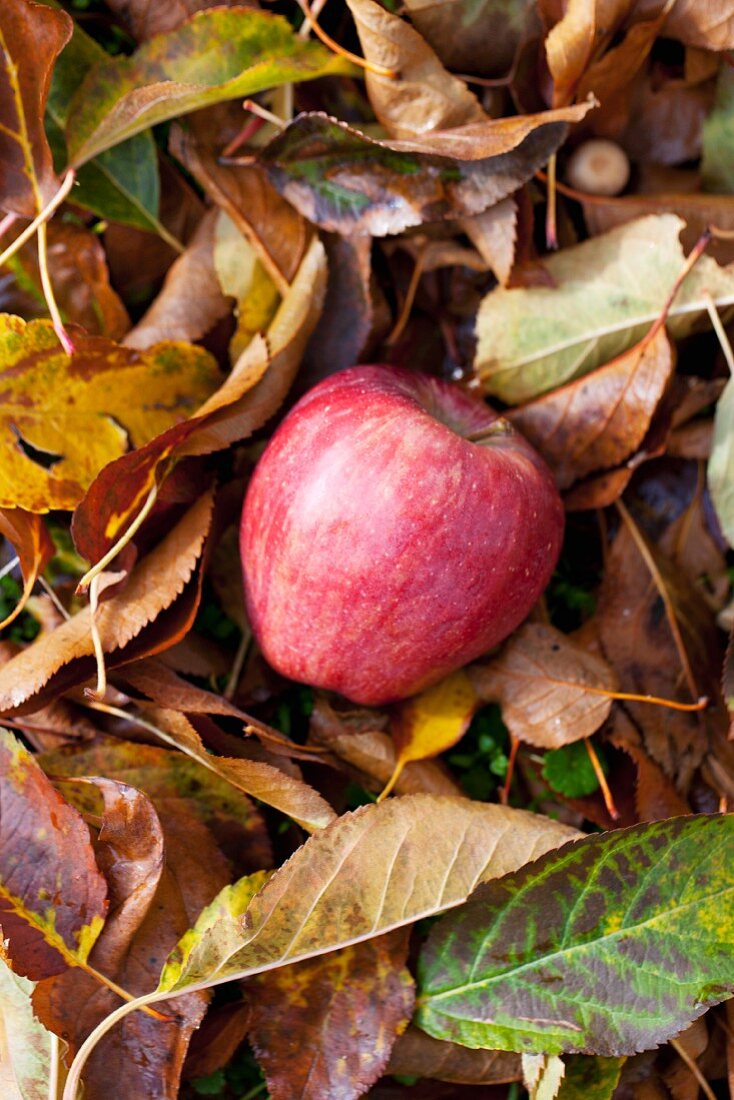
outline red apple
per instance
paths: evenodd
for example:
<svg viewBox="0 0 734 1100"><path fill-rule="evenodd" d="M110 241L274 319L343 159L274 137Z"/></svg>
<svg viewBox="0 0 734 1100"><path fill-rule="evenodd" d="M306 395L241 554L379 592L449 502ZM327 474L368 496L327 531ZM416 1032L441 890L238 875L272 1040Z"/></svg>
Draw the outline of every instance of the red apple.
<svg viewBox="0 0 734 1100"><path fill-rule="evenodd" d="M546 585L559 555L563 530L563 508L548 467L526 441L480 399L436 378L383 366L361 366L339 372L314 387L295 406L276 431L257 466L246 497L241 524L241 547L247 608L254 633L271 665L286 677L341 693L357 703L381 705L417 692L499 643L524 619Z"/></svg>

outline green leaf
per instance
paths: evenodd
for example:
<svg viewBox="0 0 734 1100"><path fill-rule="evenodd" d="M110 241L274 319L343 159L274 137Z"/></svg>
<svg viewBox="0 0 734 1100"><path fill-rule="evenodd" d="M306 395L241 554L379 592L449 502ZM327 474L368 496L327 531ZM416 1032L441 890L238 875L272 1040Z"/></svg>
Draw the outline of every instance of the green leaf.
<svg viewBox="0 0 734 1100"><path fill-rule="evenodd" d="M643 217L543 260L555 286L551 287L496 289L484 298L477 319L478 344L475 365L487 391L511 405L526 401L585 374L627 350L642 337L660 313L685 260L678 236L685 223L673 214ZM721 307L734 303L734 270L703 256L683 283L668 314L668 329L675 338L687 335L706 310L706 292Z"/></svg>
<svg viewBox="0 0 734 1100"><path fill-rule="evenodd" d="M611 1100L618 1083L624 1062L624 1058L610 1058L579 1055L573 1055L564 1060L566 1069L564 1077L556 1100Z"/></svg>
<svg viewBox="0 0 734 1100"><path fill-rule="evenodd" d="M593 767L587 750L583 741L578 741L557 749L546 752L543 763L542 775L552 789L569 798L579 798L593 794L599 787L599 782ZM597 753L604 772L608 772L608 767L597 747Z"/></svg>
<svg viewBox="0 0 734 1100"><path fill-rule="evenodd" d="M298 115L260 154L260 160L277 190L307 218L324 229L344 233L393 234L423 222L480 213L515 190L543 165L562 142L568 130L564 122L542 122L509 151L481 159L462 160L436 154L392 147L389 142L377 141L342 122L319 112Z"/></svg>
<svg viewBox="0 0 734 1100"><path fill-rule="evenodd" d="M285 19L263 12L240 8L218 8L200 11L179 28L146 41L131 57L108 58L92 67L70 104L67 137L72 163L78 167L107 149L160 122L224 100L243 97L284 83L304 81L331 74L351 74L354 68L319 44L298 37Z"/></svg>
<svg viewBox="0 0 734 1100"><path fill-rule="evenodd" d="M703 122L702 133L702 152L701 169L703 185L707 191L719 194L731 194L734 190L734 71L728 64L722 63L719 72L714 108Z"/></svg>
<svg viewBox="0 0 734 1100"><path fill-rule="evenodd" d="M734 945L732 907L734 900L734 817L701 815L667 820L589 837L569 845L512 874L481 887L463 908L443 918L433 929L419 962L418 1025L435 1037L477 1047L552 1054L581 1052L617 1056L652 1048L674 1036L711 1006L727 998L734 988Z"/></svg>
<svg viewBox="0 0 734 1100"><path fill-rule="evenodd" d="M142 133L101 155L79 169L73 196L74 203L104 218L160 234L162 227L157 217L160 197L160 186L155 145L151 133ZM71 100L85 76L94 65L106 61L107 55L103 49L75 23L72 37L54 67L46 112L45 126L57 170L61 170L68 160L64 134ZM52 8L60 7L52 0L41 0Z"/></svg>
<svg viewBox="0 0 734 1100"><path fill-rule="evenodd" d="M708 483L716 513L723 532L730 544L734 546L734 379L730 379L721 394L715 411L713 438L707 473Z"/></svg>
<svg viewBox="0 0 734 1100"><path fill-rule="evenodd" d="M253 898L244 917L240 889L250 890L249 880L220 895L183 939L164 967L159 987L160 993L205 987L329 952L382 934L462 903L478 882L522 865L536 853L564 843L571 831L565 826L523 811L432 795L414 795L386 801L344 815L311 837Z"/></svg>

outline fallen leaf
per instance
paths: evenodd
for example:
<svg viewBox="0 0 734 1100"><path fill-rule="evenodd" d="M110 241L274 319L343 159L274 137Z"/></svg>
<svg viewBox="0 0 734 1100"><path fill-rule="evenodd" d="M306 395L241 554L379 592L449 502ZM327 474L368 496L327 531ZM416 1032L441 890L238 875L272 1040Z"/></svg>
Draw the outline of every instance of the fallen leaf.
<svg viewBox="0 0 734 1100"><path fill-rule="evenodd" d="M139 42L175 29L197 12L214 7L257 7L257 0L191 0L170 0L163 7L154 0L109 0L108 7L118 15L130 29L134 38Z"/></svg>
<svg viewBox="0 0 734 1100"><path fill-rule="evenodd" d="M695 0L677 0L670 12L665 27L665 36L678 40L688 46L709 50L720 51L734 48L734 15L727 0L708 0L703 5ZM634 15L636 19L646 19L656 14L659 7L659 0L640 0L635 6Z"/></svg>
<svg viewBox="0 0 734 1100"><path fill-rule="evenodd" d="M557 1055L522 1053L521 1060L523 1072L523 1082L529 1094L530 1100L555 1100L559 1093L565 1073L565 1062Z"/></svg>
<svg viewBox="0 0 734 1100"><path fill-rule="evenodd" d="M387 1070L389 1074L427 1077L459 1084L500 1084L521 1080L520 1059L518 1055L502 1051L472 1050L457 1044L435 1039L412 1025L395 1043Z"/></svg>
<svg viewBox="0 0 734 1100"><path fill-rule="evenodd" d="M583 1055L572 1055L564 1059L565 1073L558 1095L558 1100L611 1100L620 1080L620 1076L625 1059L587 1056Z"/></svg>
<svg viewBox="0 0 734 1100"><path fill-rule="evenodd" d="M512 411L508 418L540 452L549 464L560 488L567 488L575 481L596 470L619 465L640 446L648 430L653 415L669 381L674 367L673 348L663 328L651 338L643 341L605 365Z"/></svg>
<svg viewBox="0 0 734 1100"><path fill-rule="evenodd" d="M666 214L642 218L551 256L544 262L554 281L555 288L495 289L483 300L477 320L478 349L475 365L487 391L514 405L526 401L590 371L633 346L658 317L684 260L678 236L683 224L679 218ZM720 308L734 302L734 273L704 255L684 281L668 313L668 330L675 338L687 334L706 311L706 294L710 294Z"/></svg>
<svg viewBox="0 0 734 1100"><path fill-rule="evenodd" d="M201 922L171 956L161 976L160 993L185 990L191 984L242 977L358 943L462 903L478 882L500 874L578 834L566 827L515 809L429 795L413 795L368 806L343 816L311 837L248 904L245 923L240 919L245 907L225 904L214 921L202 913ZM424 859L429 845L432 859Z"/></svg>
<svg viewBox="0 0 734 1100"><path fill-rule="evenodd" d="M472 122L487 121L488 117L464 81L454 76L445 68L432 48L411 25L373 0L346 0L354 19L364 55L371 65L395 71L397 79L368 69L365 74L367 90L375 115L391 137L398 138L418 137L436 130L449 130Z"/></svg>
<svg viewBox="0 0 734 1100"><path fill-rule="evenodd" d="M517 237L518 208L514 198L507 197L483 213L461 221L461 227L492 271L501 286L506 286L513 267Z"/></svg>
<svg viewBox="0 0 734 1100"><path fill-rule="evenodd" d="M329 748L336 757L358 773L365 785L377 792L383 789L395 770L397 753L395 743L390 735L379 728L379 716L372 711L356 715L338 715L324 697L317 693L310 721L310 740L319 745ZM427 793L437 795L458 796L462 791L444 768L434 761L425 760L406 764L399 774L395 788L398 794Z"/></svg>
<svg viewBox="0 0 734 1100"><path fill-rule="evenodd" d="M617 690L617 680L613 670L604 660L578 645L554 628L541 623L528 623L515 632L499 656L487 664L471 666L470 677L482 700L500 702L502 718L513 736L536 747L554 749L589 736L599 728L609 715L613 700L605 693Z"/></svg>
<svg viewBox="0 0 734 1100"><path fill-rule="evenodd" d="M67 139L72 165L80 166L104 150L160 122L227 99L239 98L291 81L304 81L331 74L350 74L353 68L319 44L300 39L283 17L246 8L215 8L195 13L183 26L145 42L131 57L110 57L94 66L77 91L68 110Z"/></svg>
<svg viewBox="0 0 734 1100"><path fill-rule="evenodd" d="M310 221L327 230L344 233L394 234L425 221L474 216L507 196L533 175L565 139L565 125L540 115L516 119L512 134L505 134L500 124L481 124L492 135L486 145L494 145L503 151L468 160L453 159L456 153L443 153L440 147L466 144L472 152L482 146L469 135L447 130L445 143L435 132L419 142L376 141L346 124L321 113L300 114L259 153L259 159L277 190Z"/></svg>
<svg viewBox="0 0 734 1100"><path fill-rule="evenodd" d="M553 106L560 106L572 102L577 87L595 52L602 50L605 42L618 27L632 5L632 0L604 0L588 3L583 0L569 0L562 15L549 32L545 41L545 50L548 66L553 82Z"/></svg>
<svg viewBox="0 0 734 1100"><path fill-rule="evenodd" d="M134 993L144 992L153 983L160 961L195 912L227 881L228 868L212 837L183 800L159 800L155 805L141 792L120 781L106 778L91 778L76 793L81 805L89 804L84 789L93 784L101 793L105 806L96 850L110 885L111 916L94 949L94 966ZM195 993L178 1002L168 1021L141 1014L104 1040L93 1052L85 1074L85 1096L97 1100L109 1095L110 1079L122 1094L175 1100L188 1040L206 1012L207 994ZM65 1038L74 1053L95 1025L116 1006L116 998L106 990L99 992L85 975L64 975L37 985L33 1005L43 1022ZM72 797L79 780L63 784Z"/></svg>
<svg viewBox="0 0 734 1100"><path fill-rule="evenodd" d="M39 575L45 568L55 553L55 546L40 516L20 509L12 509L0 508L0 532L13 546L18 557L24 583L23 592L14 609L0 624L0 630L11 624L24 608L31 594Z"/></svg>
<svg viewBox="0 0 734 1100"><path fill-rule="evenodd" d="M217 756L207 752L196 730L184 715L163 708L151 707L149 713L152 721L163 733L167 742L173 745L218 776L238 789L279 810L295 820L309 832L322 828L334 820L335 814L328 804L316 791L301 780L292 777L269 764L251 760Z"/></svg>
<svg viewBox="0 0 734 1100"><path fill-rule="evenodd" d="M501 77L509 71L523 42L536 35L540 28L536 5L530 0L416 0L405 0L404 6L417 30L431 45L448 68L457 71L491 77Z"/></svg>
<svg viewBox="0 0 734 1100"><path fill-rule="evenodd" d="M711 660L719 645L713 616L691 583L660 554L637 528L625 523L619 530L610 549L599 594L597 624L604 654L619 676L621 690L691 703L707 692L715 699L717 686L710 679ZM628 701L623 705L642 735L644 748L668 776L674 777L679 790L684 793L707 748L709 722L715 719L708 713L687 713Z"/></svg>
<svg viewBox="0 0 734 1100"><path fill-rule="evenodd" d="M225 211L256 250L267 271L278 285L283 281L290 283L294 280L311 238L310 227L299 213L281 197L269 181L263 168L256 164L236 167L220 164L219 157L222 150L236 136L242 125L242 113L237 105L224 104L198 113L188 120L186 127L176 124L172 128L170 144L173 153L193 176L216 205Z"/></svg>
<svg viewBox="0 0 734 1100"><path fill-rule="evenodd" d="M734 379L729 379L718 401L714 418L714 429L711 452L707 470L707 478L711 496L721 528L730 545L734 545Z"/></svg>
<svg viewBox="0 0 734 1100"><path fill-rule="evenodd" d="M463 669L459 669L438 683L398 705L393 712L392 726L397 755L392 776L383 794L392 788L407 764L439 755L457 743L466 731L479 704L472 681Z"/></svg>
<svg viewBox="0 0 734 1100"><path fill-rule="evenodd" d="M35 981L60 973L70 967L86 965L89 953L100 933L107 910L105 881L96 864L88 830L81 816L58 794L28 751L7 730L0 730L2 804L0 857L2 861L0 889L0 919L5 946L3 957L16 973Z"/></svg>
<svg viewBox="0 0 734 1100"><path fill-rule="evenodd" d="M726 998L734 981L734 957L725 922L720 919L722 899L732 891L729 872L734 822L728 815L682 817L583 838L500 880L483 885L463 908L444 917L432 931L420 957L418 1025L435 1036L467 1045L553 1053L584 1052L609 1056L630 1055L671 1038L712 1005Z"/></svg>
<svg viewBox="0 0 734 1100"><path fill-rule="evenodd" d="M230 360L235 364L255 335L266 331L273 320L281 299L277 287L258 258L257 251L224 211L219 211L216 218L213 257L216 274L222 291L235 300L235 314L237 326L229 345Z"/></svg>
<svg viewBox="0 0 734 1100"><path fill-rule="evenodd" d="M74 508L101 469L131 444L140 446L200 406L214 390L221 375L207 352L187 344L165 343L143 353L117 345L107 339L75 333L76 353L70 358L60 346L50 321L26 321L0 314L0 354L5 395L0 506L37 512Z"/></svg>
<svg viewBox="0 0 734 1100"><path fill-rule="evenodd" d="M48 1100L48 1084L51 1072L53 1036L41 1025L34 1015L31 1003L31 997L34 987L33 983L15 974L0 957L0 1086L4 1100Z"/></svg>
<svg viewBox="0 0 734 1100"><path fill-rule="evenodd" d="M315 239L302 262L298 274L268 330L267 339L255 337L222 385L194 416L159 436L146 446L105 466L74 513L72 529L77 547L91 562L99 560L129 524L158 479L163 477L174 462L187 455L205 454L222 449L249 435L268 421L284 401L298 368L305 344L312 331L321 310L326 280L326 266L323 246Z"/></svg>
<svg viewBox="0 0 734 1100"><path fill-rule="evenodd" d="M690 805L677 791L671 779L664 774L660 766L653 761L643 747L640 732L623 709L617 707L605 732L609 743L625 752L633 762L636 770L635 805L638 821L654 821L690 813Z"/></svg>
<svg viewBox="0 0 734 1100"><path fill-rule="evenodd" d="M199 339L230 312L230 304L217 283L213 260L214 232L217 215L215 211L209 211L203 218L191 242L168 271L163 288L144 315L123 341L126 346L143 350L159 342L177 339L191 341Z"/></svg>
<svg viewBox="0 0 734 1100"><path fill-rule="evenodd" d="M21 217L34 218L58 190L59 181L54 172L50 148L44 132L43 117L53 66L57 57L71 36L73 24L69 14L20 0L4 0L0 14L0 207Z"/></svg>
<svg viewBox="0 0 734 1100"><path fill-rule="evenodd" d="M411 1018L414 998L414 982L405 964L409 942L404 929L250 979L243 988L251 1007L249 1038L256 1056L264 1072L272 1100L323 1100L327 1097L355 1100L369 1089L385 1071L394 1040Z"/></svg>
<svg viewBox="0 0 734 1100"><path fill-rule="evenodd" d="M734 149L734 124L732 110L734 106L734 74L727 63L721 65L717 82L716 97L713 109L704 122L702 130L702 148L701 169L702 181L707 191L731 198L731 194L734 189L734 171L732 167L732 153ZM716 224L721 228L726 228L717 219Z"/></svg>
<svg viewBox="0 0 734 1100"><path fill-rule="evenodd" d="M125 588L100 604L95 618L102 649L112 662L125 659L125 647L133 640L183 593L199 563L211 522L212 494L208 493L193 506L173 529L135 568ZM34 711L64 688L88 679L95 667L90 608L86 607L71 618L21 652L0 668L0 712Z"/></svg>
<svg viewBox="0 0 734 1100"><path fill-rule="evenodd" d="M250 1016L250 1007L242 1000L212 1006L192 1038L183 1069L183 1078L188 1081L210 1076L229 1063L234 1056L237 1050L246 1039Z"/></svg>

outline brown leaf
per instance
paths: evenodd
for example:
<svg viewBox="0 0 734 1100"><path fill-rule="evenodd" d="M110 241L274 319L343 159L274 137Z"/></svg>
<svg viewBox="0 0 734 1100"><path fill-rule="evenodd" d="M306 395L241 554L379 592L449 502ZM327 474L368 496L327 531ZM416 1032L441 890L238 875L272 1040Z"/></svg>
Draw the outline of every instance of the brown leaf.
<svg viewBox="0 0 734 1100"><path fill-rule="evenodd" d="M690 813L690 807L677 791L673 783L643 749L641 734L622 707L616 707L605 734L610 743L623 751L631 758L636 770L635 803L638 821L661 820L670 817Z"/></svg>
<svg viewBox="0 0 734 1100"><path fill-rule="evenodd" d="M23 0L4 0L0 9L0 208L32 219L50 200L58 188L59 182L53 170L51 153L45 133L43 118L55 59L71 37L73 22L66 12Z"/></svg>
<svg viewBox="0 0 734 1100"><path fill-rule="evenodd" d="M108 0L107 6L120 17L129 28L136 41L141 42L158 34L164 34L178 27L196 12L213 7L259 7L257 0L167 0L163 5L155 0Z"/></svg>
<svg viewBox="0 0 734 1100"><path fill-rule="evenodd" d="M399 17L386 10L373 0L346 0L354 18L363 52L370 64L398 72L398 80L367 70L366 75L367 91L377 118L392 137L401 138L417 137L435 130L448 130L474 122L486 122L487 116L465 82L453 76L444 68L437 55L417 31Z"/></svg>
<svg viewBox="0 0 734 1100"><path fill-rule="evenodd" d="M337 714L324 697L317 693L310 722L310 740L331 750L334 755L359 773L370 790L381 791L394 772L397 754L394 742L388 733L379 728L380 716L373 711L341 715ZM461 790L447 771L434 761L420 761L406 764L395 785L398 794L412 794L422 792L432 794L457 795Z"/></svg>
<svg viewBox="0 0 734 1100"><path fill-rule="evenodd" d="M97 941L94 965L135 995L148 991L155 983L163 959L192 918L229 879L229 870L212 834L188 799L170 796L164 767L163 790L151 799L122 780L102 778L90 780L101 792L106 806L98 843L99 857L111 886L111 916L103 936ZM116 1029L95 1048L85 1071L85 1096L92 1100L108 1098L111 1079L121 1094L176 1100L183 1061L190 1036L203 1017L208 999L206 993L194 993L176 1001L166 1022L137 1013L124 1028ZM33 1002L43 1022L66 1040L74 1052L96 1024L116 1006L118 1000L106 990L95 989L85 975L74 974L39 984ZM95 767L95 754L105 771L117 772L115 746L100 761L98 752L48 757L43 766L76 774ZM129 746L119 746L123 773L130 757ZM156 765L149 752L147 762L156 784Z"/></svg>
<svg viewBox="0 0 734 1100"><path fill-rule="evenodd" d="M21 612L25 606L38 577L55 553L55 547L42 519L39 515L16 509L0 508L0 532L13 546L18 557L24 583L23 592L15 608L0 624L0 629L7 627Z"/></svg>
<svg viewBox="0 0 734 1100"><path fill-rule="evenodd" d="M678 0L673 6L665 25L665 36L677 39L688 46L697 47L707 50L721 51L734 48L734 13L728 0L707 0L703 3L699 0ZM634 10L634 19L646 19L656 14L661 0L638 0Z"/></svg>
<svg viewBox="0 0 734 1100"><path fill-rule="evenodd" d="M545 46L548 65L554 83L553 106L560 106L573 101L579 83L593 57L601 52L605 42L609 41L621 25L634 4L634 0L569 0L562 17L553 27L546 39Z"/></svg>
<svg viewBox="0 0 734 1100"><path fill-rule="evenodd" d="M581 511L606 508L620 498L627 487L635 471L628 467L623 467L578 483L564 496L564 506L568 512Z"/></svg>
<svg viewBox="0 0 734 1100"><path fill-rule="evenodd" d="M90 951L102 927L107 908L105 881L96 864L88 830L79 814L58 794L26 749L8 732L0 729L0 784L2 791L0 825L0 917L5 959L17 973L36 981L86 963Z"/></svg>
<svg viewBox="0 0 734 1100"><path fill-rule="evenodd" d="M719 648L715 624L709 610L689 581L652 547L631 519L620 528L609 552L599 596L598 627L604 653L618 674L623 692L650 694L687 703L695 702L701 694L717 695L716 684L710 682L712 662ZM625 703L625 708L641 733L644 748L684 794L708 746L707 724L713 719L707 714L679 712L641 703Z"/></svg>
<svg viewBox="0 0 734 1100"><path fill-rule="evenodd" d="M217 206L224 210L257 251L266 269L280 286L294 280L311 238L311 230L304 218L278 194L262 169L257 165L234 168L219 163L218 158L222 150L241 128L245 117L236 105L226 104L200 112L187 121L187 127L173 125L170 142L172 153L181 161Z"/></svg>
<svg viewBox="0 0 734 1100"><path fill-rule="evenodd" d="M191 509L166 537L135 568L127 585L120 593L101 603L95 618L103 651L113 662L126 660L125 647L135 638L181 595L194 574L202 554L211 520L213 497L209 492ZM86 607L55 630L45 635L0 668L0 713L12 713L34 711L63 688L88 679L94 668L90 607Z"/></svg>
<svg viewBox="0 0 734 1100"><path fill-rule="evenodd" d="M517 237L518 207L513 197L508 197L483 213L461 221L460 226L493 272L501 286L507 285L514 262Z"/></svg>
<svg viewBox="0 0 734 1100"><path fill-rule="evenodd" d="M539 623L527 623L514 634L498 658L485 665L471 665L470 675L481 699L500 702L503 720L512 734L520 740L541 748L554 749L589 736L599 728L609 715L613 699L601 692L613 692L617 686L614 672L605 661L577 645L555 628Z"/></svg>
<svg viewBox="0 0 734 1100"><path fill-rule="evenodd" d="M216 222L217 212L212 210L205 215L186 249L173 264L167 273L163 288L143 317L127 335L123 343L129 347L144 349L160 341L177 339L192 341L201 338L220 320L230 312L230 303L220 289L213 262L214 227Z"/></svg>
<svg viewBox="0 0 734 1100"><path fill-rule="evenodd" d="M186 1080L190 1080L209 1076L230 1062L247 1035L251 1011L249 1005L240 1001L212 1006L192 1039L183 1069L183 1075Z"/></svg>
<svg viewBox="0 0 734 1100"><path fill-rule="evenodd" d="M660 82L656 73L648 71L628 90L629 104L629 121L617 138L632 161L644 164L651 162L666 165L673 165L700 158L702 126L713 105L715 89L713 82L701 85L689 85L685 80L675 79Z"/></svg>
<svg viewBox="0 0 734 1100"><path fill-rule="evenodd" d="M161 472L163 476L174 462L185 456L212 453L248 436L269 420L283 402L296 374L306 342L314 328L322 306L326 280L326 264L323 246L314 240L265 338L255 337L220 388L198 411L196 415L162 434L145 446L108 465L96 479L75 512L72 529L77 547L90 561L98 561L129 524Z"/></svg>
<svg viewBox="0 0 734 1100"><path fill-rule="evenodd" d="M509 413L510 420L544 456L554 472L559 487L567 488L575 481L596 470L618 465L639 447L647 432L650 422L670 378L674 366L673 349L662 327L650 340L646 338L634 347L600 368Z"/></svg>
<svg viewBox="0 0 734 1100"><path fill-rule="evenodd" d="M454 1043L436 1039L412 1025L395 1043L387 1070L389 1074L427 1077L459 1084L497 1084L522 1080L521 1057L514 1053L467 1048Z"/></svg>
<svg viewBox="0 0 734 1100"><path fill-rule="evenodd" d="M414 983L405 966L408 942L406 930L401 930L248 980L244 989L252 1012L249 1032L254 1051L265 1073L272 1100L354 1100L361 1095L384 1073L396 1035L406 1027L413 1009Z"/></svg>
<svg viewBox="0 0 734 1100"><path fill-rule="evenodd" d="M518 50L524 41L533 36L541 29L534 0L511 0L498 3L493 0L406 0L404 6L417 29L435 50L445 65L451 70L499 78L510 70Z"/></svg>
<svg viewBox="0 0 734 1100"><path fill-rule="evenodd" d="M118 294L112 289L104 251L97 235L81 226L53 219L47 226L47 258L55 296L65 322L81 325L88 333L107 337L111 340L120 340L131 326L128 314ZM41 301L43 294L39 269L37 243L33 240L21 248L16 259L25 275L32 283Z"/></svg>

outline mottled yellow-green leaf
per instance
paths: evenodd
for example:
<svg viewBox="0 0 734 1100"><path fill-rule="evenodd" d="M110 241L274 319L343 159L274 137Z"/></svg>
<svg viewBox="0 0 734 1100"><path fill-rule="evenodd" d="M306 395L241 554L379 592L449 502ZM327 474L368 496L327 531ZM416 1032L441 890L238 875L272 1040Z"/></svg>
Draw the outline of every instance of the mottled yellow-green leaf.
<svg viewBox="0 0 734 1100"><path fill-rule="evenodd" d="M225 212L220 210L216 223L213 255L215 268L222 292L236 299L235 313L237 320L237 328L230 341L229 351L231 360L234 364L257 332L266 332L281 301L278 289L261 262L255 249Z"/></svg>
<svg viewBox="0 0 734 1100"><path fill-rule="evenodd" d="M21 507L32 513L74 508L103 466L132 448L141 446L162 432L191 416L218 387L222 377L213 358L202 349L182 343L166 342L141 352L115 344L106 338L75 334L76 353L69 357L60 346L49 320L28 322L3 313L0 324L0 507Z"/></svg>
<svg viewBox="0 0 734 1100"><path fill-rule="evenodd" d="M4 1100L47 1100L51 1065L51 1048L55 1039L35 1017L31 1002L34 984L26 979L15 974L0 957L0 1094Z"/></svg>

